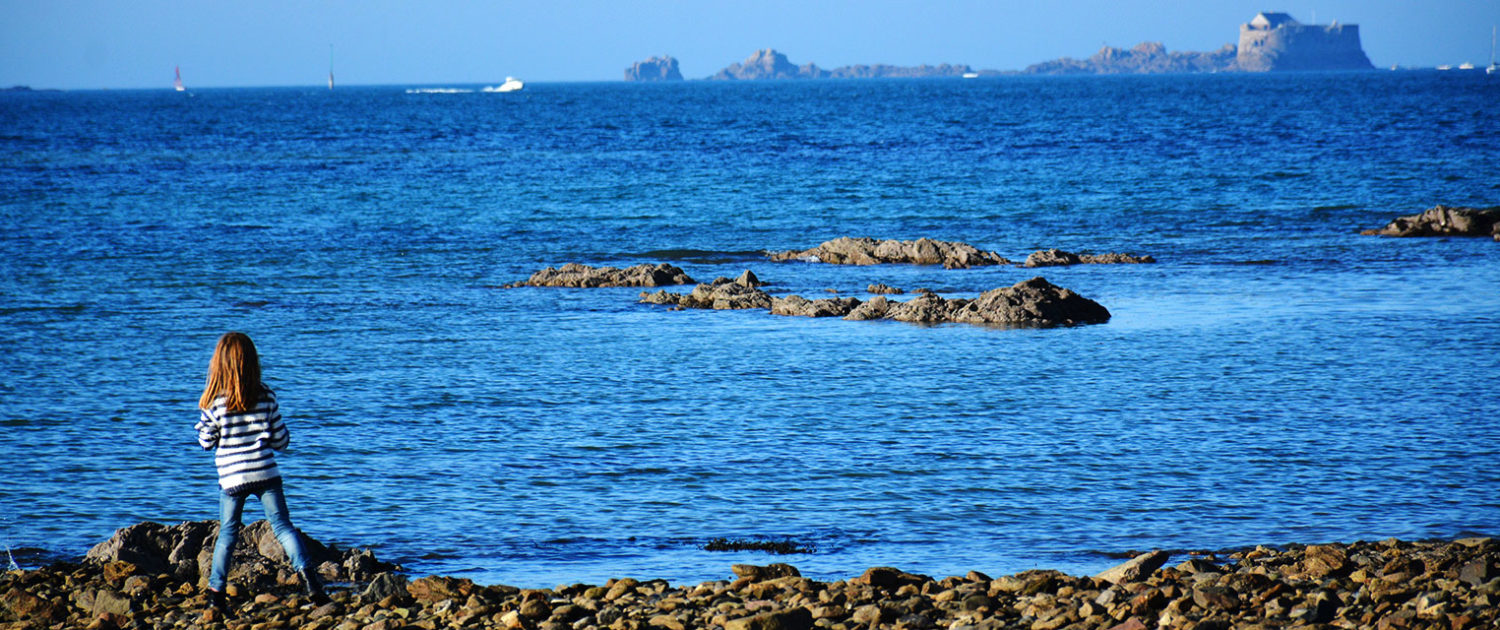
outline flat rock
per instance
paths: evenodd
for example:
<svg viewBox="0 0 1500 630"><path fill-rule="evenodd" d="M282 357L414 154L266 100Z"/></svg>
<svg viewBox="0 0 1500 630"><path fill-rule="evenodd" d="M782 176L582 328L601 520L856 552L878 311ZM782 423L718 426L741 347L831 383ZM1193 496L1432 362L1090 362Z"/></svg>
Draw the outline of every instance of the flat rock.
<svg viewBox="0 0 1500 630"><path fill-rule="evenodd" d="M1483 237L1488 236L1500 242L1500 206L1486 208L1460 207L1438 205L1419 214L1398 217L1382 228L1361 231L1363 235L1402 237L1463 236Z"/></svg>
<svg viewBox="0 0 1500 630"><path fill-rule="evenodd" d="M1171 555L1167 552L1158 550L1143 554L1094 576L1095 579L1118 584L1128 582L1140 581L1148 577L1165 563Z"/></svg>
<svg viewBox="0 0 1500 630"><path fill-rule="evenodd" d="M1011 264L1009 260L993 252L984 252L965 243L940 241L924 238L908 241L842 237L822 243L812 249L767 253L772 261L801 260L833 264L866 265L897 263L927 265L942 265L946 268L963 268Z"/></svg>
<svg viewBox="0 0 1500 630"><path fill-rule="evenodd" d="M525 281L508 284L504 288L513 288L526 286L537 287L590 288L611 287L652 287L690 284L695 281L679 268L667 263L637 265L621 269L607 266L593 267L576 263L568 263L559 268L548 267L534 273Z"/></svg>
<svg viewBox="0 0 1500 630"><path fill-rule="evenodd" d="M1157 262L1150 256L1136 256L1124 253L1109 253L1096 255L1088 254L1077 254L1054 248L1035 252L1028 256L1023 266L1029 268L1052 266L1065 266L1081 264L1140 264Z"/></svg>

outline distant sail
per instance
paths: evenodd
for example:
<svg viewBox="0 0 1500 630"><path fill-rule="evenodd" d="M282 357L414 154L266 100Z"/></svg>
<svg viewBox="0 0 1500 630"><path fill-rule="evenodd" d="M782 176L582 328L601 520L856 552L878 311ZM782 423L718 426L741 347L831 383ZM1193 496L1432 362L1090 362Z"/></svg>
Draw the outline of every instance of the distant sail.
<svg viewBox="0 0 1500 630"><path fill-rule="evenodd" d="M330 53L329 60L330 58L328 80L328 89L333 91L335 84L333 69L333 47L330 43Z"/></svg>
<svg viewBox="0 0 1500 630"><path fill-rule="evenodd" d="M174 67L175 77L174 82L174 86L175 90L180 92L185 90L180 74L180 67Z"/></svg>

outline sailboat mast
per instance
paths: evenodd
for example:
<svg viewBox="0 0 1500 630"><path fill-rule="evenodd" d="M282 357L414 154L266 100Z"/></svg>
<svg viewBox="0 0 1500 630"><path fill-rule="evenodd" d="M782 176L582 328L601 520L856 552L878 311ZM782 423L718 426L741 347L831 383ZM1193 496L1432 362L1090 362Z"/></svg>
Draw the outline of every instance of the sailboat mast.
<svg viewBox="0 0 1500 630"><path fill-rule="evenodd" d="M328 81L328 89L333 91L334 87L333 58L333 47L330 43L330 55Z"/></svg>

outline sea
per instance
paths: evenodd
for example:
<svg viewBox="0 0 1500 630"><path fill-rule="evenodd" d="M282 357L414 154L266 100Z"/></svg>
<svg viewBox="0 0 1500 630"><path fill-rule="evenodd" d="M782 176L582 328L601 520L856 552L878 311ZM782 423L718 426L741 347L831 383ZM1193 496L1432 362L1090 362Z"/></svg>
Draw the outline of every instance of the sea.
<svg viewBox="0 0 1500 630"><path fill-rule="evenodd" d="M543 83L503 95L470 85L0 92L0 544L19 567L77 558L127 524L216 519L214 458L195 444L196 405L217 336L235 329L253 337L293 437L279 461L294 523L320 542L367 548L410 571L528 587L662 577L677 585L732 578L731 564L788 562L815 579L844 579L879 565L935 576L1051 568L1087 576L1142 550L1200 551L1294 544L1500 535L1500 243L1488 238L1382 238L1358 233L1437 205L1500 206L1500 79L1472 71L667 83ZM618 266L670 262L702 283L752 270L775 296L868 298L871 283L965 298L1039 276L1106 306L1108 323L1058 328L1011 328L774 316L766 311L678 311L639 302L640 288L501 288L563 263ZM844 266L765 258L842 236L960 241L1020 262L1036 250L1151 255L1155 264L1052 267ZM718 539L796 547L793 555L704 549Z"/></svg>

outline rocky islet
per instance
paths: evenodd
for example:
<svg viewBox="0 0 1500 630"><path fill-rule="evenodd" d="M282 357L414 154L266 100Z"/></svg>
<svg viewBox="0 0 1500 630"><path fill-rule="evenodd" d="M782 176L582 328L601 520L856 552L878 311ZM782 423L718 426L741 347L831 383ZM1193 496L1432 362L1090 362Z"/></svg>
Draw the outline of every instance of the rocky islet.
<svg viewBox="0 0 1500 630"><path fill-rule="evenodd" d="M1035 569L993 578L979 571L938 579L889 567L871 568L848 580L823 581L806 578L791 564L733 565L735 579L674 586L663 580L613 579L602 585L575 584L546 589L478 585L467 579L438 576L414 578L390 569L334 585L331 603L317 607L284 581L234 582L227 616L210 609L203 588L160 568L173 565L160 546L117 534L121 551L135 562L96 557L29 570L12 570L0 576L0 628L7 630L51 628L190 628L356 630L464 628L516 630L1001 630L1148 630L1244 630L1268 628L1484 629L1500 624L1500 544L1490 538L1419 542L1392 540L1188 554L1157 551L1137 555L1123 564L1090 577Z"/></svg>
<svg viewBox="0 0 1500 630"><path fill-rule="evenodd" d="M1439 205L1418 214L1397 217L1381 228L1361 231L1362 235L1401 237L1490 237L1500 242L1500 206L1484 208Z"/></svg>

